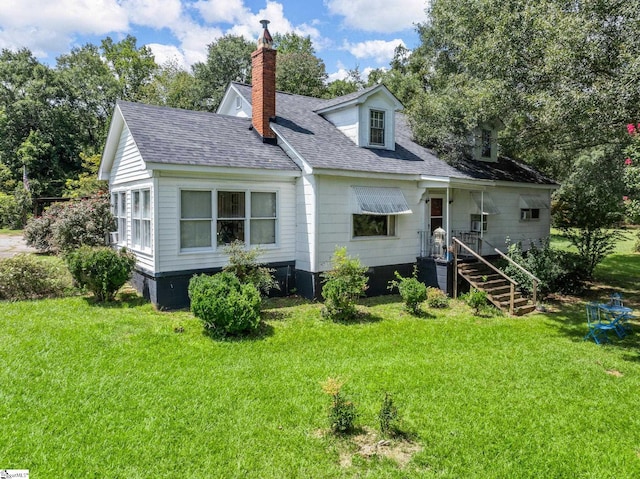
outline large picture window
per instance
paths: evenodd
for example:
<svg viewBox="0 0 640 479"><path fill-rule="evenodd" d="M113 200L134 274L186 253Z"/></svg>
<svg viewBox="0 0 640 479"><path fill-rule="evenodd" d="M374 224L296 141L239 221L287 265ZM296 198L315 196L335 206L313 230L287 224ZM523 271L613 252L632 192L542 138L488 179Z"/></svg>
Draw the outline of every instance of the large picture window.
<svg viewBox="0 0 640 479"><path fill-rule="evenodd" d="M215 245L220 246L227 245L236 240L255 245L275 244L277 235L277 196L275 192L213 191L203 191L181 190L181 196L180 241L181 249L211 248L213 244L213 235L215 234ZM214 197L216 201L214 206L213 200Z"/></svg>
<svg viewBox="0 0 640 479"><path fill-rule="evenodd" d="M370 110L370 144L378 146L384 146L385 142L385 112L377 110Z"/></svg>
<svg viewBox="0 0 640 479"><path fill-rule="evenodd" d="M142 250L147 250L151 248L151 216L150 193L149 189L137 190L132 192L132 243L134 248Z"/></svg>
<svg viewBox="0 0 640 479"><path fill-rule="evenodd" d="M182 249L195 248L210 248L212 244L212 200L211 191L195 191L183 190L181 193L180 212L181 210L180 229L180 243Z"/></svg>
<svg viewBox="0 0 640 479"><path fill-rule="evenodd" d="M353 214L353 236L356 237L379 236L395 236L395 231L396 215L365 215Z"/></svg>

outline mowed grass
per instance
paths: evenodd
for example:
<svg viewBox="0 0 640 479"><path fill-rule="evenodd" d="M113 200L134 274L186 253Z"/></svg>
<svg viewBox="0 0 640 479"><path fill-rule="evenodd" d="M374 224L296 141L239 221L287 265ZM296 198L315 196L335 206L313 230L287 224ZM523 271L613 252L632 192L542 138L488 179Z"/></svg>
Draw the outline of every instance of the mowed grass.
<svg viewBox="0 0 640 479"><path fill-rule="evenodd" d="M291 477L490 478L519 477L613 478L640 477L640 420L637 413L640 381L640 324L635 323L636 334L602 347L582 340L586 331L582 301L550 303L551 312L522 318L474 317L466 306L455 301L449 310L430 310L421 318L405 313L397 295L363 301L361 322L341 325L322 319L319 304L293 299L268 301L259 332L249 339L220 341L203 334L202 324L187 312L160 313L134 296L125 294L116 302L102 307L83 297L32 302L0 303L0 468L29 469L33 478L64 477L152 478L179 475L198 478ZM378 410L385 392L392 393L403 419L402 426L416 450L407 464L380 456L362 457L353 437L336 438L327 433L328 399L320 385L329 376L345 380L344 393L356 403L361 428L376 429ZM622 245L596 269L597 282L585 299L605 299L612 290L621 291L638 315L640 258Z"/></svg>
<svg viewBox="0 0 640 479"><path fill-rule="evenodd" d="M334 478L338 477L405 478L607 478L640 477L640 421L638 411L640 383L640 343L637 334L603 347L582 340L586 331L582 304L563 306L555 312L518 318L473 316L465 305L454 302L452 308L414 317L405 312L396 295L363 301L361 322L341 325L320 318L320 304L293 299L268 301L259 333L249 339L220 341L203 334L202 324L188 312L161 313L130 295L116 303L101 307L82 297L0 304L0 468L29 469L32 478L68 477L151 478L163 477L218 478ZM327 433L328 398L319 385L329 376L345 380L344 393L357 404L359 426L376 429L378 411L385 391L392 393L403 420L403 429L418 448L406 465L380 456L361 457L351 438L337 439Z"/></svg>

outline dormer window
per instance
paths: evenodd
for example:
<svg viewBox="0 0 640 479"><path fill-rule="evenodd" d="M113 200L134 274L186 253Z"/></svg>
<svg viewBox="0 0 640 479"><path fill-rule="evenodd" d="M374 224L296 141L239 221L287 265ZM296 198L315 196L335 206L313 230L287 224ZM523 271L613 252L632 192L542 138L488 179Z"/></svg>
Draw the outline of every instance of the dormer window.
<svg viewBox="0 0 640 479"><path fill-rule="evenodd" d="M378 110L370 110L370 139L369 144L375 146L385 146L385 112Z"/></svg>
<svg viewBox="0 0 640 479"><path fill-rule="evenodd" d="M492 158L492 149L491 130L486 129L482 129L481 136L481 156L485 158Z"/></svg>

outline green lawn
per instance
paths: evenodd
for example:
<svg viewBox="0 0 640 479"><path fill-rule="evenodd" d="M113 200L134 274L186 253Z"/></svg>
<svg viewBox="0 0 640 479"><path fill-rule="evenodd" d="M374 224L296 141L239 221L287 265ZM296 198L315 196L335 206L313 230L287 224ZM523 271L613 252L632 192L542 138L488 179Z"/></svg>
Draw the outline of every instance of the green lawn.
<svg viewBox="0 0 640 479"><path fill-rule="evenodd" d="M432 310L418 319L405 312L396 295L363 301L363 320L355 324L336 324L321 318L319 304L293 299L268 301L259 333L248 339L220 341L203 334L202 324L187 312L159 312L129 293L105 307L80 297L32 302L0 303L0 468L29 469L32 478L67 477L152 478L173 476L195 478L315 478L356 477L387 478L631 478L640 477L640 418L636 411L640 381L640 333L602 347L582 340L586 330L582 301L549 302L551 312L519 318L473 316L465 305L454 301L450 310ZM395 440L372 455L364 450L381 438L357 435L337 439L326 432L329 397L322 393L321 383L330 376L345 380L344 392L357 404L361 433L376 429L378 410L385 392L392 393L401 415L408 441ZM589 299L604 299L613 290L621 291L640 314L640 254L632 254L626 241L598 267ZM396 451L393 459L382 455Z"/></svg>
<svg viewBox="0 0 640 479"><path fill-rule="evenodd" d="M474 317L462 303L417 319L404 312L396 296L365 301L367 314L359 324L336 324L322 319L318 304L292 300L269 301L260 332L251 339L220 341L204 335L200 322L186 312L161 313L132 296L105 308L80 297L36 302L3 303L0 307L0 425L0 468L30 469L31 478L72 477L147 478L170 477L209 478L387 477L392 478L548 478L605 478L640 477L640 420L637 412L640 383L640 343L637 334L603 348L582 340L585 333L582 305L564 306L558 312L515 319L504 317ZM326 433L328 399L319 386L328 376L347 380L343 391L357 404L360 426L373 428L384 391L392 392L415 452L406 465L382 456L361 457L356 438L336 439Z"/></svg>

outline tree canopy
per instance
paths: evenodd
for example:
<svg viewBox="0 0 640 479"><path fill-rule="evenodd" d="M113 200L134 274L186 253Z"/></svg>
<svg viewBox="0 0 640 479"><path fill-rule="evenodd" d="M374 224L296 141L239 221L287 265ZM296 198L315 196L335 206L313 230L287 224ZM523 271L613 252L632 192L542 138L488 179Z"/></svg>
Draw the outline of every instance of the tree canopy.
<svg viewBox="0 0 640 479"><path fill-rule="evenodd" d="M566 177L579 153L593 147L602 147L620 142L623 125L640 113L640 90L636 86L640 80L640 9L635 2L589 0L585 1L541 0L534 2L491 0L432 0L428 21L418 26L421 44L406 61L391 68L405 73L391 91L406 90L415 96L409 105L418 139L444 152L456 149L456 140L478 124L498 117L507 125L500 138L504 153L532 163L558 178ZM407 95L401 91L398 95L403 101Z"/></svg>

